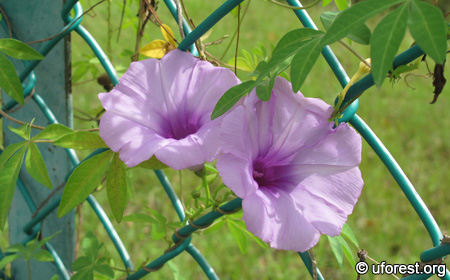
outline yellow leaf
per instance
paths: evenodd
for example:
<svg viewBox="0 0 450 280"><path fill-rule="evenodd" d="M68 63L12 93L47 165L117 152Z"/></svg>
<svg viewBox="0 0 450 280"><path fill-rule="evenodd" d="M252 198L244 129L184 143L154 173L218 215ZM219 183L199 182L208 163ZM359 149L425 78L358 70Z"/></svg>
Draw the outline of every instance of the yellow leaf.
<svg viewBox="0 0 450 280"><path fill-rule="evenodd" d="M171 45L175 47L177 46L176 42L174 40L174 34L170 27L165 24L162 24L160 28L161 28L161 32L163 36L166 41L167 42Z"/></svg>
<svg viewBox="0 0 450 280"><path fill-rule="evenodd" d="M143 47L139 50L139 53L145 56L152 58L157 58L159 59L163 57L165 53L164 50L165 50L165 46L167 42L158 39L151 42Z"/></svg>

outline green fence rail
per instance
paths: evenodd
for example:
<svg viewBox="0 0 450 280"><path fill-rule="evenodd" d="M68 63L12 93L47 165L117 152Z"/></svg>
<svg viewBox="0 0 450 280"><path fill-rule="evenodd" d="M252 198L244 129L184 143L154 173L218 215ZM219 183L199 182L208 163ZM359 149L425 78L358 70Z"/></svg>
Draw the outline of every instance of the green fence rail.
<svg viewBox="0 0 450 280"><path fill-rule="evenodd" d="M340 121L348 122L359 132L380 158L394 178L420 218L429 234L434 247L423 252L420 256L420 261L425 262L441 259L450 254L450 244L440 244L443 236L439 227L423 201L400 167L386 148L373 132L356 113L358 102L354 103L346 109ZM192 243L192 233L199 229L209 225L224 214L232 213L241 208L241 199L237 198L193 221L175 232L172 238L175 245L151 262L133 274L129 273L127 279L132 280L141 278L151 272L159 269L167 262L185 251L191 255L203 270L208 279L219 279L214 270L200 252ZM85 41L99 60L114 84L118 84L118 77L112 65L103 51L88 31L81 26L82 18L82 8L77 0L68 0L63 7L61 15L66 25L62 30L60 34L48 42L39 51L45 57L59 41L72 31L77 32ZM198 54L193 43L197 40L216 23L244 0L227 0L223 4L192 31L183 19L184 30L186 37L179 45L179 49L184 50L190 49L193 54ZM89 204L102 223L113 243L123 263L127 269L134 270L129 254L107 216L92 194L87 200ZM40 209L36 216L27 223L23 229L28 236L21 242L24 244L36 237L40 229L41 223L48 215L59 206L59 198ZM185 213L181 202L163 171L154 170L181 222L185 220ZM329 47L327 46L321 52L343 88L348 83L349 79L343 68ZM27 64L25 69L19 74L21 81L28 81L24 86L25 97L30 94L36 82L36 77L33 71L40 61L32 61ZM374 84L370 74L350 87L344 102L357 98L360 94ZM406 64L424 54L418 46L413 46L395 58L394 67ZM45 115L50 123L59 123L39 93L34 93L32 98ZM54 262L64 279L70 279L70 273L60 259L57 253L48 242L46 248L54 258ZM24 186L23 181L19 178L17 186L32 212L37 209L33 199ZM313 263L309 253L298 253L311 275L317 274L318 279L324 279L319 269L314 273ZM313 22L305 10L292 10L304 26L317 29ZM178 23L178 13L175 3L171 0L163 0L175 19ZM74 151L66 149L74 168L80 163ZM421 279L429 279L430 274L411 275L401 278L406 280ZM11 101L1 108L7 110L14 108L18 103ZM300 1L295 0L286 0L292 6L301 7ZM88 158L105 150L100 149L91 154ZM441 279L450 279L450 275L447 269L447 274ZM74 17L69 16L73 9Z"/></svg>

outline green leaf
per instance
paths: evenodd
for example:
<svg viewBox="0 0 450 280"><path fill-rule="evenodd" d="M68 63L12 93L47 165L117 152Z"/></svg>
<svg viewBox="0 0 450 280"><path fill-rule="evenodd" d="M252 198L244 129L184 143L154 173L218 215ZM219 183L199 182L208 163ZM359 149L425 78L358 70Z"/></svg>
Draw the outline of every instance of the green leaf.
<svg viewBox="0 0 450 280"><path fill-rule="evenodd" d="M113 151L105 151L86 160L77 167L70 176L65 186L57 213L58 217L62 217L79 204L83 202L95 189L98 185L107 169L111 156L113 155Z"/></svg>
<svg viewBox="0 0 450 280"><path fill-rule="evenodd" d="M261 83L257 85L256 89L256 93L259 99L263 101L267 101L270 99L271 93L271 89L269 86L269 81L270 80L266 79L261 82Z"/></svg>
<svg viewBox="0 0 450 280"><path fill-rule="evenodd" d="M208 234L209 234L220 229L225 225L226 221L225 219L216 222L211 226L204 230L203 229L203 233Z"/></svg>
<svg viewBox="0 0 450 280"><path fill-rule="evenodd" d="M52 239L62 231L58 231L56 232L50 236L49 236L45 238L44 238L38 242L36 244L36 248L42 247L44 244Z"/></svg>
<svg viewBox="0 0 450 280"><path fill-rule="evenodd" d="M13 255L8 255L4 257L4 258L0 260L0 270L2 270L7 264L12 262L21 257L19 254L11 254Z"/></svg>
<svg viewBox="0 0 450 280"><path fill-rule="evenodd" d="M341 235L345 237L350 241L357 247L359 247L359 244L356 237L350 227L346 224L344 224L341 233Z"/></svg>
<svg viewBox="0 0 450 280"><path fill-rule="evenodd" d="M107 174L107 184L106 182L107 190L107 195L110 206L116 220L119 224L121 222L124 211L127 201L127 192L126 171L126 167L124 163L120 160L118 153L115 153Z"/></svg>
<svg viewBox="0 0 450 280"><path fill-rule="evenodd" d="M136 166L137 167L138 167L155 170L158 169L163 169L168 167L168 166L161 162L154 156L153 155L150 159L143 162Z"/></svg>
<svg viewBox="0 0 450 280"><path fill-rule="evenodd" d="M0 171L0 230L3 231L8 215L9 210L13 197L16 185L22 163L25 155L26 147L22 147L21 149L10 158L6 164Z"/></svg>
<svg viewBox="0 0 450 280"><path fill-rule="evenodd" d="M43 56L38 52L31 47L24 43L18 40L14 39L4 38L6 39L0 39L0 52L2 52L7 55L14 58L24 60L40 60L44 59L44 56Z"/></svg>
<svg viewBox="0 0 450 280"><path fill-rule="evenodd" d="M157 220L158 221L160 222L158 223L165 224L167 222L167 218L162 215L162 214L157 211L147 207L146 210L150 212Z"/></svg>
<svg viewBox="0 0 450 280"><path fill-rule="evenodd" d="M27 133L28 127L29 125L27 124L25 124L21 126L17 128L16 128L9 126L8 125L9 130L16 134L22 138L26 140L29 140L29 135Z"/></svg>
<svg viewBox="0 0 450 280"><path fill-rule="evenodd" d="M227 219L227 224L230 231L232 235L237 243L240 250L242 254L245 254L247 249L248 244L248 240L242 228L237 225L234 220L230 219Z"/></svg>
<svg viewBox="0 0 450 280"><path fill-rule="evenodd" d="M413 37L421 49L429 56L435 60L437 64L442 64L445 60L447 48L447 25L442 13L439 8L423 1L413 0L411 3L411 15L408 20L408 26Z"/></svg>
<svg viewBox="0 0 450 280"><path fill-rule="evenodd" d="M34 179L41 184L50 189L53 188L44 160L36 144L32 142L29 145L29 146L25 161L25 165L28 172L32 177Z"/></svg>
<svg viewBox="0 0 450 280"><path fill-rule="evenodd" d="M249 237L254 240L257 244L261 246L262 248L267 249L269 246L263 241L258 237L256 236L251 232L246 229L246 226L244 221L243 221L241 217L239 220L233 220L238 227Z"/></svg>
<svg viewBox="0 0 450 280"><path fill-rule="evenodd" d="M4 252L13 253L18 253L25 254L27 250L23 244L19 243L12 245L4 250L6 251Z"/></svg>
<svg viewBox="0 0 450 280"><path fill-rule="evenodd" d="M293 92L298 92L315 63L319 57L322 49L320 46L321 40L321 36L313 39L309 42L301 47L297 53L293 58L291 66L291 80L292 84Z"/></svg>
<svg viewBox="0 0 450 280"><path fill-rule="evenodd" d="M406 1L404 0L367 0L358 3L347 9L338 15L330 27L325 35L322 40L322 45L328 45L341 39L357 28L362 24L368 19L377 14L385 10L394 5Z"/></svg>
<svg viewBox="0 0 450 280"><path fill-rule="evenodd" d="M351 30L347 36L350 39L356 42L364 45L368 45L370 43L371 33L371 32L367 25L363 23L363 24L357 26L352 30ZM326 30L328 30L332 23L332 22L340 12L336 11L328 11L321 14L320 19Z"/></svg>
<svg viewBox="0 0 450 280"><path fill-rule="evenodd" d="M333 253L340 267L342 267L343 261L343 252L341 240L338 235L333 237L327 236L329 242Z"/></svg>
<svg viewBox="0 0 450 280"><path fill-rule="evenodd" d="M154 223L153 225L152 223L151 233L152 239L155 240L159 240L165 237L166 235L166 229L164 224L158 223Z"/></svg>
<svg viewBox="0 0 450 280"><path fill-rule="evenodd" d="M409 11L409 5L403 4L388 15L382 19L382 21L378 24L373 33L370 46L372 65L372 72L375 84L380 87L386 76L387 72L392 68L394 58L399 48L406 31L406 29Z"/></svg>
<svg viewBox="0 0 450 280"><path fill-rule="evenodd" d="M167 263L172 273L173 277L174 280L179 280L181 279L180 275L180 271L175 263L176 262L170 261L167 262Z"/></svg>
<svg viewBox="0 0 450 280"><path fill-rule="evenodd" d="M51 124L31 139L34 140L38 140L43 139L56 140L66 135L74 132L73 130L66 126L61 124Z"/></svg>
<svg viewBox="0 0 450 280"><path fill-rule="evenodd" d="M131 214L127 216L123 217L123 220L128 222L132 222L149 223L158 223L158 221L154 218L146 214L136 213L135 214Z"/></svg>
<svg viewBox="0 0 450 280"><path fill-rule="evenodd" d="M20 104L24 106L24 97L22 85L17 74L14 66L10 60L5 56L0 54L0 88L4 90L11 98Z"/></svg>
<svg viewBox="0 0 450 280"><path fill-rule="evenodd" d="M348 8L349 7L347 1L348 0L335 0L336 5L339 11L342 11Z"/></svg>
<svg viewBox="0 0 450 280"><path fill-rule="evenodd" d="M260 69L260 73L255 83L270 75L273 70L282 65L286 60L294 55L307 45L307 43L318 36L322 36L323 32L317 30L306 28L301 29L293 30L280 39L279 43L278 43L273 52L272 57L262 69Z"/></svg>
<svg viewBox="0 0 450 280"><path fill-rule="evenodd" d="M93 265L91 261L88 257L84 256L79 256L72 264L72 270L77 271L79 271L85 268Z"/></svg>
<svg viewBox="0 0 450 280"><path fill-rule="evenodd" d="M277 74L280 72L279 68L286 69L285 61L298 52L302 46L316 36L323 34L324 32L308 28L301 28L290 32L281 38L274 50L271 58L269 62L261 61L255 71L260 73L255 81L247 81L231 88L222 96L216 105L212 114L211 118L214 119L222 115L234 106L238 100L254 88L266 78L270 75L272 71L276 70Z"/></svg>
<svg viewBox="0 0 450 280"><path fill-rule="evenodd" d="M343 249L343 251L344 255L350 264L352 268L354 268L356 264L355 258L351 249L349 245L343 237L339 236Z"/></svg>
<svg viewBox="0 0 450 280"><path fill-rule="evenodd" d="M102 247L102 244L99 245L97 237L90 231L89 231L84 238L82 244L82 248L85 255L88 258L93 262L97 258L99 249Z"/></svg>
<svg viewBox="0 0 450 280"><path fill-rule="evenodd" d="M113 277L114 279L114 272L111 267L105 264L96 264L94 267L94 271L98 273L108 277L112 279Z"/></svg>
<svg viewBox="0 0 450 280"><path fill-rule="evenodd" d="M91 266L91 267L77 271L71 278L71 280L93 280L94 278L94 273L93 266Z"/></svg>
<svg viewBox="0 0 450 280"><path fill-rule="evenodd" d="M52 277L50 280L60 280L59 276L56 274L53 276Z"/></svg>
<svg viewBox="0 0 450 280"><path fill-rule="evenodd" d="M21 148L28 144L27 143L26 141L21 141L23 142L20 142L8 145L3 151L0 155L0 172L2 168L6 163L13 155L16 152Z"/></svg>
<svg viewBox="0 0 450 280"><path fill-rule="evenodd" d="M247 81L240 84L229 89L225 93L219 100L215 107L211 116L212 120L217 118L225 113L229 110L246 94L254 88L254 81Z"/></svg>
<svg viewBox="0 0 450 280"><path fill-rule="evenodd" d="M41 251L36 252L31 255L31 258L37 260L37 261L46 262L50 262L54 261L53 257L48 251L44 250L39 250Z"/></svg>
<svg viewBox="0 0 450 280"><path fill-rule="evenodd" d="M322 6L324 7L330 4L332 0L322 0Z"/></svg>
<svg viewBox="0 0 450 280"><path fill-rule="evenodd" d="M67 134L56 140L53 144L64 148L81 149L107 148L108 147L101 138L100 136L94 133L86 131L79 131Z"/></svg>

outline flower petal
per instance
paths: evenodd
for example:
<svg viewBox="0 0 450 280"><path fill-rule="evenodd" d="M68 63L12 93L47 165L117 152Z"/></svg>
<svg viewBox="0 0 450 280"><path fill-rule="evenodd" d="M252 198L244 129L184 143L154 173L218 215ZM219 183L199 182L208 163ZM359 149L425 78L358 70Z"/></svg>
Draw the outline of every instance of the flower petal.
<svg viewBox="0 0 450 280"><path fill-rule="evenodd" d="M174 141L157 151L155 155L160 161L174 169L179 170L202 164L206 161L213 161L219 152L219 145L217 144L219 141L219 122L211 122L211 123L204 125L197 133L189 135L183 139Z"/></svg>
<svg viewBox="0 0 450 280"><path fill-rule="evenodd" d="M252 176L252 165L249 160L238 157L231 154L226 154L220 157L219 157L216 165L220 175L223 179L224 184L230 188L237 196L244 199L255 192L258 187Z"/></svg>
<svg viewBox="0 0 450 280"><path fill-rule="evenodd" d="M259 237L264 241L269 242L271 246L278 249L299 251L303 252L314 246L318 241L320 237L320 233L306 221L301 212L296 206L292 198L286 193L281 191L277 192L273 192L265 188L261 188L242 202L244 214L243 218L246 223L247 229Z"/></svg>
<svg viewBox="0 0 450 280"><path fill-rule="evenodd" d="M362 140L358 133L352 128L346 124L341 123L336 129L329 132L327 136L323 137L317 144L307 149L303 149L297 153L293 161L296 164L312 164L329 165L353 167L360 165L361 160Z"/></svg>
<svg viewBox="0 0 450 280"><path fill-rule="evenodd" d="M165 139L160 137L151 130L143 126L122 117L109 112L106 112L102 117L100 123L100 135L107 145L115 152L119 152L120 157L130 168L148 159L160 148L174 141L173 139Z"/></svg>
<svg viewBox="0 0 450 280"><path fill-rule="evenodd" d="M320 168L316 166L313 173L312 170L304 170L301 172L312 173L299 183L306 188L311 194L328 202L348 215L352 213L354 205L355 205L361 193L364 182L363 182L360 171L358 167L352 168L344 172L340 171L340 172L333 171L329 168Z"/></svg>

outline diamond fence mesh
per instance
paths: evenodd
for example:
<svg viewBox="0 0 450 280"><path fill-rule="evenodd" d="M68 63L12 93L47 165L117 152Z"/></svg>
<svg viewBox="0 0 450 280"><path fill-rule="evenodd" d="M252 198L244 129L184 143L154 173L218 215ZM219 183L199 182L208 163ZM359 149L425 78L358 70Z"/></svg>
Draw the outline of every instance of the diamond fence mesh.
<svg viewBox="0 0 450 280"><path fill-rule="evenodd" d="M372 148L386 166L411 204L430 235L434 247L423 252L420 256L421 262L430 262L436 259L440 260L450 254L450 244L442 244L443 236L437 223L409 180L384 145L356 113L358 103L354 102L346 111L341 121L350 123L362 136ZM193 244L192 233L210 225L221 216L238 211L241 207L241 199L237 198L195 220L190 220L186 226L174 232L172 237L174 245L164 252L160 256L133 273L128 273L128 280L140 279L150 273L155 273L167 262L185 251L191 255L202 269L209 279L219 279L214 270L205 258ZM43 45L39 51L42 55L48 56L56 44L72 32L78 33L90 47L97 58L114 84L118 84L118 77L112 65L103 51L94 39L82 25L83 13L80 3L76 0L69 0L64 4L61 13L65 26L57 35ZM194 42L244 0L227 0L223 4L192 31L183 18L183 22L186 38L179 44L179 49L185 51L189 49L194 55L198 55ZM41 61L33 61L27 63L19 76L24 85L25 98L29 95L46 117L49 123L58 123L58 119L42 97L39 92L32 92L37 79L34 70ZM128 252L107 216L94 197L90 195L87 201L110 237L126 268L130 270L135 269ZM20 242L24 244L36 237L42 224L59 205L60 198L52 200L38 209L37 213L23 226L23 232L28 236ZM168 179L162 170L155 170L156 175L164 189L180 220L184 221L186 217L181 201L173 189ZM329 47L325 47L321 52L343 87L347 84L349 78ZM57 252L48 241L45 246L54 258L54 263L63 279L70 279L71 271L59 256L65 252ZM346 100L353 99L374 84L371 75L368 76L351 86L346 96ZM414 46L396 57L394 67L407 64L424 54L418 46ZM37 208L32 196L27 189L23 180L19 178L17 186L31 212L35 212ZM314 265L309 252L298 253L312 276L323 279L318 267ZM304 26L317 29L305 10L295 10L293 11ZM178 13L176 5L173 0L163 0L175 19L178 23ZM74 169L80 163L73 150L65 149ZM422 274L408 276L403 279L428 279L431 275ZM2 110L7 111L17 106L16 102L10 101L3 106ZM295 0L286 0L291 5L297 7L301 6L300 2ZM87 159L105 150L100 149L89 155ZM450 279L448 272L443 279ZM2 22L6 30L5 21ZM69 172L64 178L68 178ZM6 256L2 254L0 259ZM72 17L71 11L75 12Z"/></svg>

